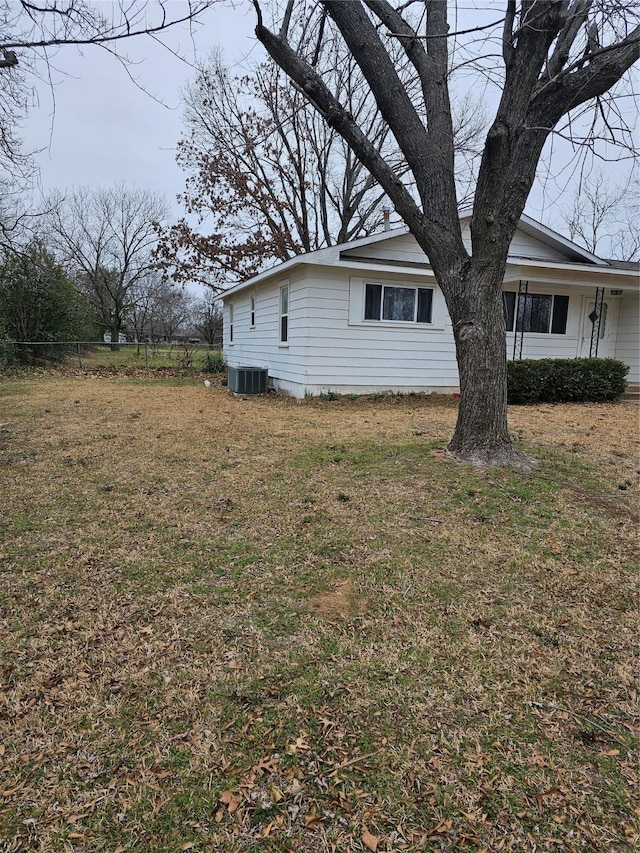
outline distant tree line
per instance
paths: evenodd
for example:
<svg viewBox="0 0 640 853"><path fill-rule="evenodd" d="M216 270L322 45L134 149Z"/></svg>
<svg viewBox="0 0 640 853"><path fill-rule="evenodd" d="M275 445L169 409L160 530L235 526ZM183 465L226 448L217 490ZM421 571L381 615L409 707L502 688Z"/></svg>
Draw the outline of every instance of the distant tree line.
<svg viewBox="0 0 640 853"><path fill-rule="evenodd" d="M213 294L199 299L190 292L163 279L154 256L157 224L166 218L166 206L161 198L150 192L117 185L111 188L92 190L80 188L50 197L38 222L40 234L0 246L0 341L4 341L4 357L27 362L37 359L64 358L68 353L62 342L108 340L116 347L124 334L128 340L143 342L196 340L220 346L222 334L222 316Z"/></svg>
<svg viewBox="0 0 640 853"><path fill-rule="evenodd" d="M51 71L64 74L64 55L66 47L95 47L112 54L126 68L130 61L116 46L132 38L152 38L157 44L171 29L199 21L218 0L189 0L181 5L164 0L150 4L142 0L97 4L84 0L44 0L40 3L4 3L0 24L0 300L0 364L11 352L26 360L65 354L61 341L101 339L105 333L116 342L121 335L155 337L158 333L199 337L198 325L211 336L211 306L177 290L169 301L174 308L166 309L168 284L160 295L155 292L158 276L154 272L155 229L166 217L165 201L150 192L117 186L109 189L73 189L32 204L32 190L38 170L31 152L23 149L20 130L33 102L31 90L34 79L51 80ZM35 339L57 345L47 347L11 346ZM146 303L144 324L140 320L140 303ZM149 300L147 288L156 294Z"/></svg>

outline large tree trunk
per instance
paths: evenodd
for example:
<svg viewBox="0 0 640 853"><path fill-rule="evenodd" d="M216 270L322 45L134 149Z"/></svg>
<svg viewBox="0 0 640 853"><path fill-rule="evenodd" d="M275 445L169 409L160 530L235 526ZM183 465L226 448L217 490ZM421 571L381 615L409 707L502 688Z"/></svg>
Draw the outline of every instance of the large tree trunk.
<svg viewBox="0 0 640 853"><path fill-rule="evenodd" d="M111 345L110 349L113 351L119 351L120 349L119 343L120 329L120 325L116 322L112 323L110 332L111 338Z"/></svg>
<svg viewBox="0 0 640 853"><path fill-rule="evenodd" d="M513 447L507 427L506 356L505 328L502 307L502 280L496 281L495 271L482 274L473 271L466 275L449 307L452 320L460 380L460 404L455 431L447 451L457 459L482 467L505 465L530 471L536 465L532 459Z"/></svg>

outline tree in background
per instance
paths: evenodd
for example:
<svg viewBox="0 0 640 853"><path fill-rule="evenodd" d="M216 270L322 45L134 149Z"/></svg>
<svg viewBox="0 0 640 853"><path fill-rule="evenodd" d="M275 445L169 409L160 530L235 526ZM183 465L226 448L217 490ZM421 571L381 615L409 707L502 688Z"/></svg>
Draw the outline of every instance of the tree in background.
<svg viewBox="0 0 640 853"><path fill-rule="evenodd" d="M117 342L128 315L133 307L135 285L144 281L154 267L153 252L157 243L156 228L167 216L166 201L155 193L118 184L111 188L92 190L85 188L71 189L64 195L55 193L48 201L49 212L47 216L48 238L60 261L100 319L104 329L110 332L112 342Z"/></svg>
<svg viewBox="0 0 640 853"><path fill-rule="evenodd" d="M177 161L188 174L185 193L179 198L189 214L197 217L195 228L185 217L161 235L159 257L164 267L177 281L198 281L218 289L226 281L238 281L297 254L368 235L381 227L386 195L373 175L363 166L344 139L310 107L303 93L273 63L259 64L243 77L231 77L219 55L213 54L184 95L186 135L180 142ZM327 84L365 130L371 143L399 176L409 171L402 154L390 144L389 126L383 121L356 62L338 41L326 41L309 29L309 22L294 15L289 27L301 45L318 37L313 66L326 77ZM468 96L461 99L456 110L455 146L460 179L468 175L485 117L480 105ZM409 89L415 88L415 75L411 75L406 59L399 50L393 60Z"/></svg>
<svg viewBox="0 0 640 853"><path fill-rule="evenodd" d="M256 35L270 54L377 180L429 259L451 316L459 373L461 397L456 428L448 450L456 458L476 464L531 467L533 461L513 447L507 427L505 326L502 305L502 286L509 248L535 179L543 147L553 132L572 138L577 145L594 145L601 134L631 148L634 137L616 107L617 85L640 55L640 34L637 5L613 0L505 0L499 22L494 16L458 31L449 25L448 4L439 0L394 5L386 0L329 0L295 5L316 21L317 40L304 42L289 37L289 22L295 4L289 0L279 21L269 29L259 0L253 0L257 15ZM453 124L450 90L457 67L467 86L495 87L500 100L487 134L476 181L471 219L471 252L464 245L458 211ZM357 64L411 173L403 180L324 73L315 63L318 41L328 39L342 42ZM392 52L400 45L421 86L417 98L397 73ZM492 43L500 45L500 66L497 62Z"/></svg>
<svg viewBox="0 0 640 853"><path fill-rule="evenodd" d="M133 333L134 339L137 343L142 343L152 339L152 330L154 310L163 282L161 273L157 269L151 268L135 282L130 292L131 306L127 319L127 325Z"/></svg>
<svg viewBox="0 0 640 853"><path fill-rule="evenodd" d="M223 314L219 302L213 292L207 294L194 305L194 327L197 333L213 348L222 348L223 334Z"/></svg>
<svg viewBox="0 0 640 853"><path fill-rule="evenodd" d="M581 183L574 197L572 207L561 212L562 220L568 231L570 237L591 252L600 256L629 261L640 261L640 188L637 175L631 174L627 183L613 183L598 169Z"/></svg>
<svg viewBox="0 0 640 853"><path fill-rule="evenodd" d="M153 341L162 340L169 342L178 337L190 337L193 332L196 297L186 289L178 289L161 277L151 293L147 321L144 332L146 337Z"/></svg>
<svg viewBox="0 0 640 853"><path fill-rule="evenodd" d="M0 324L9 340L17 342L65 342L94 339L95 331L95 319L85 299L79 294L58 263L40 240L34 240L19 253L3 250L0 256ZM69 352L63 347L46 347L29 345L15 348L16 357L21 360L30 361L37 357L64 358Z"/></svg>
<svg viewBox="0 0 640 853"><path fill-rule="evenodd" d="M33 102L32 84L34 79L44 79L51 83L52 71L65 73L60 54L73 45L79 50L94 46L111 53L117 61L128 67L129 62L125 54L119 52L119 44L145 36L161 42L164 33L182 24L194 25L202 20L207 10L216 5L219 0L183 0L178 4L170 0L115 0L109 3L97 3L84 0L42 0L36 3L23 0L2 3L0 13L0 86L2 90L0 101L0 245L17 248L28 242L39 227L39 213L25 197L32 188L35 169L30 153L23 150L19 129Z"/></svg>

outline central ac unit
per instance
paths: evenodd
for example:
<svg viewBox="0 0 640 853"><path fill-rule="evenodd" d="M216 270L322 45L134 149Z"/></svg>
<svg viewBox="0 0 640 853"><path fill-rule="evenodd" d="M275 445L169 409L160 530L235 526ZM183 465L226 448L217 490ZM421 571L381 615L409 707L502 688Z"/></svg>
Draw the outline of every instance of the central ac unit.
<svg viewBox="0 0 640 853"><path fill-rule="evenodd" d="M235 393L240 394L259 394L267 392L268 372L267 368L263 368L248 366L228 367L228 388Z"/></svg>

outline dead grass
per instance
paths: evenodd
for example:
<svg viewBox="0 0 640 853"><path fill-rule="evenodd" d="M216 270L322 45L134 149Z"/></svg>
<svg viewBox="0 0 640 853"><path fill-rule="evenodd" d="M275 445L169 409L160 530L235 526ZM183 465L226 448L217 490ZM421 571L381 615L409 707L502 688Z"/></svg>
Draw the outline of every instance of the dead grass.
<svg viewBox="0 0 640 853"><path fill-rule="evenodd" d="M637 581L638 409L630 404L520 408L511 412L513 434L542 462L538 472L476 471L443 460L441 452L455 420L455 402L417 398L300 403L270 397L241 400L188 379L155 380L141 371L136 377L39 374L0 382L0 446L3 475L0 610L0 796L2 851L213 851L631 850L635 843L635 661Z"/></svg>

